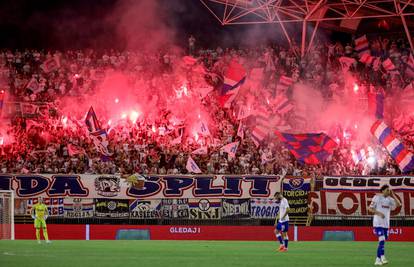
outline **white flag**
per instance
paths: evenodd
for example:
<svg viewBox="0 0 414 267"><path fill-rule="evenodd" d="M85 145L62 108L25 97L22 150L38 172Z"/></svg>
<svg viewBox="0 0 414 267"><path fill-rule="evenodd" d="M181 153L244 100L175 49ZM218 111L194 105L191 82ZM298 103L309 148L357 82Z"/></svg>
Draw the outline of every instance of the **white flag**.
<svg viewBox="0 0 414 267"><path fill-rule="evenodd" d="M242 139L244 139L244 126L242 122L240 122L239 125L237 133L237 137L238 136Z"/></svg>
<svg viewBox="0 0 414 267"><path fill-rule="evenodd" d="M235 153L236 154L239 143L240 142L232 142L234 143L230 143L222 147L221 148L220 150L225 152L229 154L230 157L235 157Z"/></svg>
<svg viewBox="0 0 414 267"><path fill-rule="evenodd" d="M200 120L202 121L199 121L197 129L198 133L199 133L206 136L206 135L210 135L209 129L207 124L204 120Z"/></svg>
<svg viewBox="0 0 414 267"><path fill-rule="evenodd" d="M246 118L250 116L250 110L246 107L248 106L243 105L241 106L240 106L238 111L237 120L240 120Z"/></svg>
<svg viewBox="0 0 414 267"><path fill-rule="evenodd" d="M197 149L192 152L192 154L200 155L204 155L208 153L207 147L202 147L198 149Z"/></svg>
<svg viewBox="0 0 414 267"><path fill-rule="evenodd" d="M189 156L186 164L186 168L189 173L194 173L198 174L202 173L202 172L196 163L191 157L192 156Z"/></svg>

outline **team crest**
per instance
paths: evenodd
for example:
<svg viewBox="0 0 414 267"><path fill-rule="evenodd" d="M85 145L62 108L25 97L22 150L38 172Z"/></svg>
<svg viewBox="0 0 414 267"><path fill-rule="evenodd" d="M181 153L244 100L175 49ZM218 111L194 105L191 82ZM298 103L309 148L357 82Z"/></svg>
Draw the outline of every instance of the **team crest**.
<svg viewBox="0 0 414 267"><path fill-rule="evenodd" d="M295 188L300 188L303 184L304 183L304 179L302 178L291 178L293 179L289 179L289 184L292 188L297 189Z"/></svg>
<svg viewBox="0 0 414 267"><path fill-rule="evenodd" d="M206 199L201 199L199 202L199 209L202 211L208 211L210 207L210 202Z"/></svg>
<svg viewBox="0 0 414 267"><path fill-rule="evenodd" d="M151 202L149 201L139 201L141 202L137 204L136 209L139 211L141 211L145 212L150 210L150 206Z"/></svg>
<svg viewBox="0 0 414 267"><path fill-rule="evenodd" d="M106 197L110 197L117 196L120 191L120 179L114 176L110 177L106 176L102 176L95 179L95 188L97 192L98 195Z"/></svg>

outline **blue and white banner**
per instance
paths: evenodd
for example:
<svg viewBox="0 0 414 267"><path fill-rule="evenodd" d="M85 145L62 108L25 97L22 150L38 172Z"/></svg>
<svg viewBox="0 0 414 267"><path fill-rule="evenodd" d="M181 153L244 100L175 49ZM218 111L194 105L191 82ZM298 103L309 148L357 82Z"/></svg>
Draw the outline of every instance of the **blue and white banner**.
<svg viewBox="0 0 414 267"><path fill-rule="evenodd" d="M48 208L49 216L63 216L64 214L64 199L62 198L50 198L44 197L46 198L43 198L44 203ZM36 198L31 198L27 200L27 203L26 214L29 215L34 204L38 203L38 199Z"/></svg>
<svg viewBox="0 0 414 267"><path fill-rule="evenodd" d="M165 176L159 175L146 175L143 188L139 189L135 187L131 187L126 180L114 175L86 175L42 174L30 175L32 174L0 174L0 190L14 190L16 198L52 197L57 198L71 197L76 198L101 198L124 199L153 199L176 198L205 198L209 199L214 198L220 199L225 198L272 198L275 192L280 192L281 186L281 177L277 175L270 175L266 176L256 175L172 175Z"/></svg>
<svg viewBox="0 0 414 267"><path fill-rule="evenodd" d="M161 200L141 200L135 199L137 200L130 200L129 208L130 210L130 218L143 219L156 219L161 218Z"/></svg>
<svg viewBox="0 0 414 267"><path fill-rule="evenodd" d="M251 212L250 216L253 218L262 219L275 219L279 210L279 204L281 204L274 199L264 198L254 198L250 200L251 208Z"/></svg>

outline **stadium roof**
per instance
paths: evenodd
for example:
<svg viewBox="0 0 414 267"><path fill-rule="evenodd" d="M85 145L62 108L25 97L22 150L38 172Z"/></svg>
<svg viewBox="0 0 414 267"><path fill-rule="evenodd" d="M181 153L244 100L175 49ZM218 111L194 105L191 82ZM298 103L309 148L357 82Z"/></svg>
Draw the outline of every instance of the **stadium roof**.
<svg viewBox="0 0 414 267"><path fill-rule="evenodd" d="M394 20L398 19L398 24L401 29L403 27L409 41L412 50L414 50L413 44L409 29L414 21L414 0L199 0L213 15L222 25L248 24L279 23L289 43L291 43L289 35L284 24L291 23L302 23L302 39L301 56L304 56L311 46L316 32L321 23L336 23L336 28L345 31L356 31L362 19L380 19L389 18ZM314 27L310 40L306 35L307 24Z"/></svg>

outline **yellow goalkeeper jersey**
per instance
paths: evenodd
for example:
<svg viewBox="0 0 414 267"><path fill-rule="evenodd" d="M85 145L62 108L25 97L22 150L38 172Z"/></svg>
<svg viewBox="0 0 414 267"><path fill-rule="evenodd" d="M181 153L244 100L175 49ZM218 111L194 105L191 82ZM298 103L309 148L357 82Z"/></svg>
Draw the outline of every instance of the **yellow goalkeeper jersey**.
<svg viewBox="0 0 414 267"><path fill-rule="evenodd" d="M33 208L35 212L35 216L40 219L43 219L44 217L47 213L47 206L45 204L41 203L36 203L38 204L33 205L32 210Z"/></svg>

